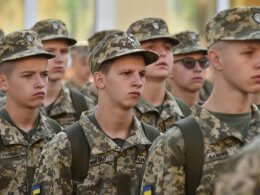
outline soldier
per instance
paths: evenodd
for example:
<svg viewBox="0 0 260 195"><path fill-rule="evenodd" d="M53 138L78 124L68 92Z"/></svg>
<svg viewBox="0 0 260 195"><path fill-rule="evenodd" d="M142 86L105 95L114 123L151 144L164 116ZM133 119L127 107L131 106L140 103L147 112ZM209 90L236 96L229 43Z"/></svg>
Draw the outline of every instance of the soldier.
<svg viewBox="0 0 260 195"><path fill-rule="evenodd" d="M166 80L172 70L174 57L173 59L172 48L180 42L175 38L169 35L168 31L168 27L164 20L157 18L144 18L146 19L139 20L130 25L127 31L132 34L136 36L141 43L143 49L148 49L157 52L160 56L159 60L146 68L147 73L146 76L146 82L144 88L144 92L143 96L139 102L136 106L134 111L139 120L156 127L162 132L164 132L170 127L178 120L185 117L186 113L182 110L183 106L190 112L188 105L178 100L172 96L170 92L166 90ZM183 105L181 109L179 104Z"/></svg>
<svg viewBox="0 0 260 195"><path fill-rule="evenodd" d="M145 78L145 66L155 62L159 57L156 53L142 49L136 37L128 33L122 32L117 32L106 36L94 49L90 57L90 67L94 81L99 93L98 100L97 109L95 113L83 117L76 123L66 129L55 137L44 150L36 172L34 189L41 189L47 194L72 194L73 189L72 178L74 181L74 192L78 194L135 194L136 190L138 177L143 164L147 156L148 147L151 143L160 133L153 127L140 122L133 114L133 109L141 95ZM81 139L88 143L82 145ZM82 132L75 137L77 131ZM83 151L89 148L87 154ZM74 144L78 144L77 148Z"/></svg>
<svg viewBox="0 0 260 195"><path fill-rule="evenodd" d="M84 44L77 44L76 46L72 46L70 49L71 63L72 71L72 75L70 79L65 83L68 88L78 92L90 98L89 88L88 87L90 84L89 79L90 81L91 74L88 63L88 57L89 53L88 50L88 46Z"/></svg>
<svg viewBox="0 0 260 195"><path fill-rule="evenodd" d="M2 29L0 29L0 51L1 53L2 46L1 45L4 39L4 33ZM0 99L4 98L5 96L4 91L0 90Z"/></svg>
<svg viewBox="0 0 260 195"><path fill-rule="evenodd" d="M53 137L56 132L61 131L61 128L57 122L40 114L39 109L43 101L47 88L48 77L47 64L47 59L54 58L53 54L44 51L43 46L40 39L36 33L30 30L23 30L11 33L6 36L3 43L3 49L0 55L0 87L6 92L7 100L5 108L0 109L0 162L0 194L31 194L30 190L32 185L33 176L36 165L40 155L41 150L46 143Z"/></svg>
<svg viewBox="0 0 260 195"><path fill-rule="evenodd" d="M45 50L49 52L53 53L57 56L55 58L48 60L49 75L48 86L48 90L45 98L43 103L45 108L43 111L46 115L52 118L57 121L60 125L64 127L69 125L78 120L79 120L82 111L92 112L94 105L92 101L88 98L72 90L69 90L62 82L65 72L68 61L69 47L75 44L76 40L73 39L68 36L68 31L66 25L61 20L51 19L48 19L37 22L32 28L32 30L36 31L40 36L42 40Z"/></svg>
<svg viewBox="0 0 260 195"><path fill-rule="evenodd" d="M207 56L207 50L201 46L199 33L192 31L184 31L174 35L173 36L180 40L180 44L173 48L174 60L173 70L168 79L168 81L171 87L171 92L177 97L183 100L191 107L197 102L199 101L199 94L202 87L204 83L206 74L206 70L209 66L209 62Z"/></svg>
<svg viewBox="0 0 260 195"><path fill-rule="evenodd" d="M260 187L260 168L259 170L260 164L260 137L258 136L253 141L246 146L241 149L237 155L233 158L228 163L221 172L217 183L215 189L215 195L226 195L230 194L241 195L258 195Z"/></svg>
<svg viewBox="0 0 260 195"><path fill-rule="evenodd" d="M254 137L260 133L260 114L256 106L251 104L250 93L254 93L260 90L260 36L259 32L260 14L260 7L252 7L250 8L235 8L226 10L219 13L215 16L206 24L205 28L208 51L208 56L214 71L214 75L215 79L213 91L208 100L204 103L202 107L195 105L192 115L188 118L181 121L154 142L150 150L149 156L146 163L141 186L142 192L152 192L156 194L209 194L213 193L214 185L216 178L216 174L230 157L237 152L242 145L251 141Z"/></svg>

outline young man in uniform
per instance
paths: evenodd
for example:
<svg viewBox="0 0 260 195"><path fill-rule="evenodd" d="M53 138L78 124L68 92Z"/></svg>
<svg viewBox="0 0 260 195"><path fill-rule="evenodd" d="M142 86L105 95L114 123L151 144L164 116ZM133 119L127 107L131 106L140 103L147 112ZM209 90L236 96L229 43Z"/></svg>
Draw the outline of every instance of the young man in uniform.
<svg viewBox="0 0 260 195"><path fill-rule="evenodd" d="M42 148L61 128L57 122L40 114L39 109L42 103L47 90L48 77L47 60L54 57L54 55L45 51L39 37L35 32L28 30L24 30L11 33L6 36L2 45L3 48L0 54L0 85L6 94L6 106L0 110L0 163L0 194L31 194L30 191L32 184L33 176L36 165L39 159Z"/></svg>
<svg viewBox="0 0 260 195"><path fill-rule="evenodd" d="M93 75L94 82L97 87L99 95L98 100L97 109L95 113L83 117L76 123L64 130L65 132L59 133L46 147L42 154L43 155L36 172L34 188L40 188L47 194L72 194L74 184L74 192L81 194L135 194L137 187L137 183L142 166L147 156L149 147L152 141L159 135L159 131L153 127L140 122L133 114L133 108L138 101L142 93L145 79L145 65L149 65L157 60L159 56L153 52L141 49L141 46L136 37L131 34L123 32L118 32L106 36L94 49L90 57L90 68ZM88 144L80 144L75 150L75 144L80 143L81 137ZM79 131L83 134L76 139L72 135ZM81 174L79 179L74 177L77 173ZM88 155L84 152L88 147ZM73 167L76 167L76 172L73 171ZM75 142L71 142L74 138ZM78 159L77 163L74 159Z"/></svg>
<svg viewBox="0 0 260 195"><path fill-rule="evenodd" d="M32 28L32 30L36 31L40 36L42 40L45 50L52 53L56 55L56 57L48 61L49 76L48 85L48 90L45 98L43 103L45 108L43 112L48 116L52 118L57 121L60 125L64 127L69 125L78 120L79 120L82 111L92 112L94 105L92 101L88 98L74 91L70 90L62 83L67 65L69 52L69 47L75 44L76 40L73 39L68 36L68 31L66 25L61 20L51 19L47 19L37 22Z"/></svg>
<svg viewBox="0 0 260 195"><path fill-rule="evenodd" d="M248 8L235 8L222 11L212 18L205 26L206 38L208 49L208 57L214 71L214 87L210 96L203 106L195 105L191 118L184 119L166 133L156 140L150 150L149 156L145 165L141 187L142 192L151 192L157 194L163 193L168 194L209 194L213 193L216 176L219 171L225 162L239 150L242 145L251 141L254 137L260 133L260 113L256 106L251 103L250 93L255 93L260 91L260 48L259 23L260 7L250 7Z"/></svg>
<svg viewBox="0 0 260 195"><path fill-rule="evenodd" d="M132 34L136 36L141 43L143 49L147 49L158 53L161 57L157 61L146 68L146 83L145 83L143 96L135 108L135 112L138 119L146 123L156 127L162 132L164 132L170 127L178 120L185 117L183 111L178 104L180 101L177 102L175 97L172 96L170 92L166 90L166 81L169 75L172 71L173 63L174 58L172 52L173 47L179 44L178 40L169 35L168 31L168 27L164 20L157 18L144 18L146 19L139 20L131 24L127 31ZM189 107L184 103L180 104L185 105L189 112Z"/></svg>
<svg viewBox="0 0 260 195"><path fill-rule="evenodd" d="M171 89L172 94L186 102L191 108L195 103L199 101L200 90L202 89L205 79L206 74L206 70L209 66L209 62L207 56L207 50L201 46L200 41L200 36L197 32L191 31L184 31L174 35L173 36L180 40L180 44L176 46L173 50L174 58L173 70L168 79Z"/></svg>

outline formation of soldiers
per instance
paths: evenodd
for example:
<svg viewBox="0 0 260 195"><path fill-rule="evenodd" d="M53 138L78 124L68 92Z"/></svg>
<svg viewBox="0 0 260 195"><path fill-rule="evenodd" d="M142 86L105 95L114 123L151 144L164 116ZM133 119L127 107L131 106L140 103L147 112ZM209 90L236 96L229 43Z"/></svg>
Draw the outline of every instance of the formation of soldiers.
<svg viewBox="0 0 260 195"><path fill-rule="evenodd" d="M48 19L37 22L31 29L16 31L6 35L0 32L0 86L1 92L0 107L0 194L139 194L149 195L156 194L260 194L260 113L258 108L260 104L260 7L242 7L224 10L213 17L205 24L206 48L202 46L198 32L189 30L170 35L165 21L159 18L146 18L133 22L126 31L108 30L95 33L88 40L88 45L79 43L70 37L65 23L56 19ZM68 80L64 82L69 57L73 71ZM208 70L213 76L206 78Z"/></svg>

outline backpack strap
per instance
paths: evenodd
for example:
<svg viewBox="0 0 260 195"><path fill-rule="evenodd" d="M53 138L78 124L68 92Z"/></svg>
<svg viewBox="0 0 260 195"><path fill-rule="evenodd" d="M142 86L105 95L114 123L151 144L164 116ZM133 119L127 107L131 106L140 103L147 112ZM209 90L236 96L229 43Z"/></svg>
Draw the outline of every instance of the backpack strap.
<svg viewBox="0 0 260 195"><path fill-rule="evenodd" d="M82 112L88 109L85 98L82 94L79 93L74 90L69 89L70 93L70 96L72 100L72 103L76 111L75 118L76 116L76 120L79 120Z"/></svg>
<svg viewBox="0 0 260 195"><path fill-rule="evenodd" d="M72 152L72 160L71 169L73 184L73 194L76 194L76 188L78 183L82 181L86 178L89 164L90 151L90 147L86 137L79 123L80 122L76 122L64 129L65 134L66 133L71 144Z"/></svg>
<svg viewBox="0 0 260 195"><path fill-rule="evenodd" d="M174 96L175 99L177 103L185 117L188 117L191 113L191 108L182 100Z"/></svg>
<svg viewBox="0 0 260 195"><path fill-rule="evenodd" d="M153 142L160 134L159 130L156 128L150 125L143 122L141 122L142 128L144 132L144 133L149 140L149 141Z"/></svg>
<svg viewBox="0 0 260 195"><path fill-rule="evenodd" d="M203 165L204 161L204 145L203 136L200 128L198 123L193 118L189 117L186 118L181 120L180 120L175 123L175 126L179 127L181 131L184 140L185 148L185 167L184 165L185 173L185 189L186 195L194 195L196 194L196 190L199 185L201 181Z"/></svg>
<svg viewBox="0 0 260 195"><path fill-rule="evenodd" d="M55 133L56 134L62 131L62 127L60 126L58 122L55 121L55 120L48 117L46 117L49 124L51 126Z"/></svg>

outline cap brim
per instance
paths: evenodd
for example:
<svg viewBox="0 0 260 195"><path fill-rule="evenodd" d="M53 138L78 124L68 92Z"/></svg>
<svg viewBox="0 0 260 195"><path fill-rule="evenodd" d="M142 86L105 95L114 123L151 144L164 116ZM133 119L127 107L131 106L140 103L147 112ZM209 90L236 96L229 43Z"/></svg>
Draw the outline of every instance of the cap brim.
<svg viewBox="0 0 260 195"><path fill-rule="evenodd" d="M63 40L68 43L69 46L72 46L76 44L78 42L76 40L68 37L62 36L48 36L50 37L43 38L42 41L57 40Z"/></svg>
<svg viewBox="0 0 260 195"><path fill-rule="evenodd" d="M144 39L138 41L142 42L141 43L146 41L158 39L164 39L170 42L171 44L171 45L175 46L179 44L180 42L177 38L169 36L157 35L156 36L148 37Z"/></svg>
<svg viewBox="0 0 260 195"><path fill-rule="evenodd" d="M186 49L176 49L176 51L173 51L173 54L176 55L187 54L191 53L200 52L206 54L207 54L208 51L206 51L208 50L202 47L190 47Z"/></svg>

